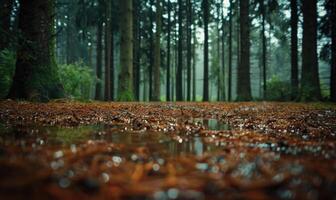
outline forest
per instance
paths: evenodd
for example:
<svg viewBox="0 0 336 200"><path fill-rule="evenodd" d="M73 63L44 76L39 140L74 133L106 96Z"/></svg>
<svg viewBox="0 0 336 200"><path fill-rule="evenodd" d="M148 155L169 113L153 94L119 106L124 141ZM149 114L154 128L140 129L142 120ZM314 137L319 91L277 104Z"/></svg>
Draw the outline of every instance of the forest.
<svg viewBox="0 0 336 200"><path fill-rule="evenodd" d="M56 0L44 5L43 11L31 4L26 5L14 0L5 0L1 7L1 97L6 98L45 101L55 98L67 98L83 100L126 101L238 101L262 100L281 101L335 101L335 30L333 0L309 1L254 0L248 1L220 0L194 1L154 0L127 2L96 0Z"/></svg>
<svg viewBox="0 0 336 200"><path fill-rule="evenodd" d="M336 0L330 0L0 0L0 199L142 199L146 200L261 199L336 199Z"/></svg>

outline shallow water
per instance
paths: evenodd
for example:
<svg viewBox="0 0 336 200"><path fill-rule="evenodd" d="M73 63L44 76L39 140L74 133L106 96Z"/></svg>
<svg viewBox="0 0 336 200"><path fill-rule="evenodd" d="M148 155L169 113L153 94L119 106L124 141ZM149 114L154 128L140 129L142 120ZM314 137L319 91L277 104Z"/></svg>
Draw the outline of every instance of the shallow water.
<svg viewBox="0 0 336 200"><path fill-rule="evenodd" d="M219 148L214 144L204 142L205 137L180 135L164 132L134 132L125 130L125 127L119 126L114 126L94 125L74 127L41 126L10 126L0 125L0 143L10 145L10 144L39 146L61 146L76 145L91 141L102 141L120 145L132 146L133 148L146 147L151 151L164 154L169 156L173 156L187 154L197 155L199 156L205 153L213 151ZM214 128L218 127L217 122L211 121L208 123Z"/></svg>

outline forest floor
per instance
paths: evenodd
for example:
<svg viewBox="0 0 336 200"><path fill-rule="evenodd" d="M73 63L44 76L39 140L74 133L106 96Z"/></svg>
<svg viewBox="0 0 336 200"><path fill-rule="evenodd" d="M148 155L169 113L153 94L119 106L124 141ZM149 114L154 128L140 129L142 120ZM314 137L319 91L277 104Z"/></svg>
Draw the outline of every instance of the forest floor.
<svg viewBox="0 0 336 200"><path fill-rule="evenodd" d="M158 199L319 199L336 199L336 105L319 103L304 104L296 103L269 103L265 102L247 103L102 103L98 102L86 103L59 101L41 104L6 100L0 103L0 199Z"/></svg>

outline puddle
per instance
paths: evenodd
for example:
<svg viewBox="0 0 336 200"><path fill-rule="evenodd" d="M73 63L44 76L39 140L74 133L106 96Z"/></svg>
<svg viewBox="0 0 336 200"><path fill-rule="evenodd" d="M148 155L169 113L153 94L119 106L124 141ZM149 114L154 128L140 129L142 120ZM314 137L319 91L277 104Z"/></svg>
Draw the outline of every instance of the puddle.
<svg viewBox="0 0 336 200"><path fill-rule="evenodd" d="M212 119L198 118L194 118L190 120L194 123L199 123L205 126L206 129L211 130L219 130L217 131L224 130L231 130L231 126L227 123L220 121L216 119Z"/></svg>
<svg viewBox="0 0 336 200"><path fill-rule="evenodd" d="M86 142L90 140L93 141L103 141L114 144L119 144L134 148L141 147L146 147L151 151L170 156L174 156L184 154L191 154L199 156L206 152L210 152L219 148L215 145L204 142L204 138L196 136L196 137L176 135L171 133L155 132L146 132L142 133L136 132L130 132L124 131L123 127L106 127L102 125L94 125L92 126L66 127L31 127L27 126L17 127L13 127L1 126L0 133L0 144L15 145L30 145L34 146L38 145L43 146L56 146L78 145Z"/></svg>

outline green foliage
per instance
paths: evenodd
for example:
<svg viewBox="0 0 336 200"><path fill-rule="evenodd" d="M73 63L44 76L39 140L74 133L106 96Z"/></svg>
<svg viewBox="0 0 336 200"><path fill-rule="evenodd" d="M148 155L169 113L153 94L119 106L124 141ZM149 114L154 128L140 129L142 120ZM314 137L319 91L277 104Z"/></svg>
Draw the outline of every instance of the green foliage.
<svg viewBox="0 0 336 200"><path fill-rule="evenodd" d="M89 99L91 95L91 86L94 84L95 80L92 70L82 62L77 62L77 63L66 65L60 65L59 68L59 75L66 94L68 96L78 99Z"/></svg>
<svg viewBox="0 0 336 200"><path fill-rule="evenodd" d="M14 52L7 49L3 49L5 50L0 51L0 99L5 98L7 95L12 82L12 78L14 73L15 67L16 56Z"/></svg>
<svg viewBox="0 0 336 200"><path fill-rule="evenodd" d="M274 76L269 80L267 82L267 100L274 101L289 101L291 98L291 86L289 82L281 80L279 77L275 76Z"/></svg>
<svg viewBox="0 0 336 200"><path fill-rule="evenodd" d="M119 96L118 99L118 101L134 101L134 97L132 91L126 90L127 91L122 91Z"/></svg>

